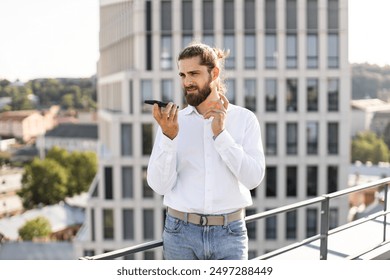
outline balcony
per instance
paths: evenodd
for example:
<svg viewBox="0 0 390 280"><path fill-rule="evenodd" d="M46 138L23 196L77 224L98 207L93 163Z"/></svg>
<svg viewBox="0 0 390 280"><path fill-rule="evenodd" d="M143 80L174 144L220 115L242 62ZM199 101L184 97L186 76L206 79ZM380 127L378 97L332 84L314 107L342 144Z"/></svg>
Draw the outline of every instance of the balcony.
<svg viewBox="0 0 390 280"><path fill-rule="evenodd" d="M389 195L388 191L390 184L390 176L383 179L364 184L288 205L252 215L246 217L246 222L250 223L306 207L316 205L320 207L320 229L318 234L257 257L253 260L263 260L267 259L276 260L347 260L370 260L374 259L385 260L390 259L390 223L386 220L389 213ZM363 217L331 229L329 225L330 215L330 206L332 201L336 199L367 190L381 190L382 197L376 209ZM153 241L93 256L80 257L79 260L104 260L120 258L129 255L161 247L163 243L162 239Z"/></svg>

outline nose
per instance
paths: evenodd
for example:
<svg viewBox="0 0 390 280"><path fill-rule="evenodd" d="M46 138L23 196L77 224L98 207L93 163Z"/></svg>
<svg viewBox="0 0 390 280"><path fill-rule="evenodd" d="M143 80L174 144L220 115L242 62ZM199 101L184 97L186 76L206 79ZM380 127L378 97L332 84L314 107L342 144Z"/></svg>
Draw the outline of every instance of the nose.
<svg viewBox="0 0 390 280"><path fill-rule="evenodd" d="M191 80L193 79L187 78L186 78L184 82L184 86L187 87L195 85L193 84L195 83Z"/></svg>

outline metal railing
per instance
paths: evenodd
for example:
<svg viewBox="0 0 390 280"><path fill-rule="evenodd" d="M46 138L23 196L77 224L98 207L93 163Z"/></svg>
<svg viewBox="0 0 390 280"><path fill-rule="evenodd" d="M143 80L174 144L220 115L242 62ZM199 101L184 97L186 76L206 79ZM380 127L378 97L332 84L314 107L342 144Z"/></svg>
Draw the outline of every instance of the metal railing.
<svg viewBox="0 0 390 280"><path fill-rule="evenodd" d="M390 176L383 179L360 185L317 197L259 213L245 217L246 224L284 213L315 204L321 203L320 220L320 233L316 235L282 248L273 251L255 258L257 260L269 259L281 254L303 246L317 240L320 240L320 250L319 260L326 260L328 256L328 237L336 233L362 224L376 219L383 216L383 236L381 244L385 244L389 242L386 238L386 233L387 219L386 215L390 213L387 209L388 199L388 189L390 185ZM384 209L372 215L343 225L329 231L330 205L330 200L353 193L381 187L383 187L384 195ZM104 260L113 259L160 247L164 244L162 240L157 240L145 243L134 246L124 248L93 256L80 257L79 260ZM352 259L357 258L358 256L350 258Z"/></svg>

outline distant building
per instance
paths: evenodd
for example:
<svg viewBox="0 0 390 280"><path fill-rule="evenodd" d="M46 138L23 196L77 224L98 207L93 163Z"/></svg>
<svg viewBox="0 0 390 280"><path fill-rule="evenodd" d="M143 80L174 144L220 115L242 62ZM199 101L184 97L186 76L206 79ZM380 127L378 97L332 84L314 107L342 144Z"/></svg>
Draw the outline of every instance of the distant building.
<svg viewBox="0 0 390 280"><path fill-rule="evenodd" d="M13 169L11 170L5 169L0 171L0 219L3 217L7 217L15 215L20 213L23 211L23 207L21 199L16 193L21 189L22 185L21 181L23 173L23 169Z"/></svg>
<svg viewBox="0 0 390 280"><path fill-rule="evenodd" d="M4 112L0 114L0 136L3 137L16 138L25 142L28 142L43 134L48 130L52 129L56 124L56 115L58 112L58 106L52 106L48 111L28 110L12 111Z"/></svg>
<svg viewBox="0 0 390 280"><path fill-rule="evenodd" d="M61 123L56 127L45 134L38 137L36 144L37 147L40 152L41 157L44 157L44 155L47 151L56 146L64 149L70 152L77 151L89 151L98 152L98 128L97 124L89 123Z"/></svg>
<svg viewBox="0 0 390 280"><path fill-rule="evenodd" d="M382 136L386 126L390 124L390 103L383 101L379 99L361 99L357 100L352 100L351 103L352 108L351 117L351 137L355 136L358 132L365 131L371 131L375 133L379 136Z"/></svg>

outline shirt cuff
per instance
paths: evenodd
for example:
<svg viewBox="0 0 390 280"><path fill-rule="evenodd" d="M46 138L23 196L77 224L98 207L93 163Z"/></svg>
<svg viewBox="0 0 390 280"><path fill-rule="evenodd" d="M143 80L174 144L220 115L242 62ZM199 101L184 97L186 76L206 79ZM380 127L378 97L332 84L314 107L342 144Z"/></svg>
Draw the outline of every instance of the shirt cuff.
<svg viewBox="0 0 390 280"><path fill-rule="evenodd" d="M162 150L168 152L174 151L176 149L177 141L177 137L176 137L172 140L168 137L166 135L162 134L161 147Z"/></svg>

